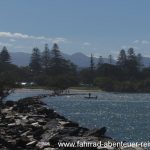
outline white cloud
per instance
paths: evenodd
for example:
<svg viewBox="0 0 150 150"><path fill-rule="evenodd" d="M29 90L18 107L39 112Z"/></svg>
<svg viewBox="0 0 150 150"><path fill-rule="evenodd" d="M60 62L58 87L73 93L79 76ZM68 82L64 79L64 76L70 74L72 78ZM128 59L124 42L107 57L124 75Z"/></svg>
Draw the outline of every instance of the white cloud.
<svg viewBox="0 0 150 150"><path fill-rule="evenodd" d="M136 40L131 43L136 44L140 43L140 41L138 40Z"/></svg>
<svg viewBox="0 0 150 150"><path fill-rule="evenodd" d="M86 46L90 46L92 44L88 42L84 42L83 45Z"/></svg>
<svg viewBox="0 0 150 150"><path fill-rule="evenodd" d="M150 41L146 40L136 40L131 43L135 44L150 44Z"/></svg>
<svg viewBox="0 0 150 150"><path fill-rule="evenodd" d="M44 40L45 42L58 43L67 43L68 40L65 38L61 37L51 38L43 36L36 36L30 35L19 33L4 32L0 32L0 37L3 38L13 38L14 41L15 39L14 38L18 39L22 39L37 40Z"/></svg>
<svg viewBox="0 0 150 150"><path fill-rule="evenodd" d="M139 50L139 47L131 45L126 46L128 45L125 45L121 46L121 49L129 50L127 49L132 48L136 50Z"/></svg>
<svg viewBox="0 0 150 150"><path fill-rule="evenodd" d="M67 39L59 37L56 38L50 40L52 41L50 42L55 43L67 43Z"/></svg>
<svg viewBox="0 0 150 150"><path fill-rule="evenodd" d="M142 40L141 43L144 44L150 44L150 41L144 40Z"/></svg>
<svg viewBox="0 0 150 150"><path fill-rule="evenodd" d="M13 39L8 40L11 42L15 42L17 40Z"/></svg>
<svg viewBox="0 0 150 150"><path fill-rule="evenodd" d="M4 32L0 32L0 37L13 38L30 38L33 37L25 34L19 33L18 33Z"/></svg>

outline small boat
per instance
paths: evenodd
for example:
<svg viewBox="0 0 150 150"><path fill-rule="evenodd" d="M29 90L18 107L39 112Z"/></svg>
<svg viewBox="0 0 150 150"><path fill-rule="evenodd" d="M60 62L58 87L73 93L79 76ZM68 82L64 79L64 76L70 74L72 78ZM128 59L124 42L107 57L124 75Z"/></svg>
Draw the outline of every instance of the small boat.
<svg viewBox="0 0 150 150"><path fill-rule="evenodd" d="M91 97L87 96L83 98L90 99L97 99L99 97L95 96L89 96Z"/></svg>

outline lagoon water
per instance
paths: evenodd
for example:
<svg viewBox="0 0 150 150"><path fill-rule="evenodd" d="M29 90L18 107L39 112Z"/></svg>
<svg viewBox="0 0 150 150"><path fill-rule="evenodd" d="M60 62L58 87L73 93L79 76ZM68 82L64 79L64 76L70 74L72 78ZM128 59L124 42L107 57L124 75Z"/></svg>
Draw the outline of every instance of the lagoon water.
<svg viewBox="0 0 150 150"><path fill-rule="evenodd" d="M37 96L37 95L46 94L50 94L50 91L49 90L39 89L16 89L13 93L6 97L6 100L11 100L16 101L23 98Z"/></svg>
<svg viewBox="0 0 150 150"><path fill-rule="evenodd" d="M92 96L98 96L98 100L90 99L85 99L83 95L78 93L78 95L67 96L55 97L47 97L42 100L46 103L52 108L62 115L63 115L71 120L78 122L82 126L90 128L100 128L106 125L107 129L107 135L119 140L141 142L146 142L150 140L150 94L128 94L126 93L122 94L118 93L96 92L92 92ZM23 97L32 96L40 94L48 93L48 91L42 91L38 90L40 91L16 92L8 97L7 99L11 99L15 100ZM89 93L84 93L87 94Z"/></svg>

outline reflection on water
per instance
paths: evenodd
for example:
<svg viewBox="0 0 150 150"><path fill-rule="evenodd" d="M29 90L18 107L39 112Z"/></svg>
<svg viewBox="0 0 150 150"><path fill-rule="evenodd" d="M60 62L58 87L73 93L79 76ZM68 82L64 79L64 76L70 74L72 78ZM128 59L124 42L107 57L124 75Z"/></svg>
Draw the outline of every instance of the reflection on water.
<svg viewBox="0 0 150 150"><path fill-rule="evenodd" d="M84 99L84 95L63 96L59 97L47 97L42 100L47 103L50 107L55 109L56 111L70 119L79 122L80 125L90 128L99 128L103 126L109 127L107 134L115 138L120 140L133 141L149 141L150 137L150 94L122 94L102 92L95 92L91 94L94 96L98 96L97 100ZM13 100L29 96L33 96L39 94L47 93L50 91L41 90L37 91L37 90L28 92L16 92L6 99L13 99Z"/></svg>
<svg viewBox="0 0 150 150"><path fill-rule="evenodd" d="M61 97L45 98L44 101L51 107L52 107L58 112L64 115L68 118L75 121L79 122L80 125L83 126L91 128L99 128L103 126L109 127L108 128L108 132L107 134L115 138L120 140L133 141L149 141L150 137L150 94L121 94L107 93L103 92L97 93L96 92L92 94L94 95L98 95L98 100L90 100L84 99L83 95L79 95L73 96L69 98L65 96Z"/></svg>

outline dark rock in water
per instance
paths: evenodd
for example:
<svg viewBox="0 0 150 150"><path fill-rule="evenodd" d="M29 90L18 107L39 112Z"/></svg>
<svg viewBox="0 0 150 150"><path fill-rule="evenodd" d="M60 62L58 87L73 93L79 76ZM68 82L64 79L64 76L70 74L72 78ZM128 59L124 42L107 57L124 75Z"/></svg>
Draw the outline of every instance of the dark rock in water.
<svg viewBox="0 0 150 150"><path fill-rule="evenodd" d="M65 128L59 131L59 135L62 136L60 135L71 136L79 136L88 130L86 128L78 127L65 127Z"/></svg>
<svg viewBox="0 0 150 150"><path fill-rule="evenodd" d="M61 121L59 122L62 126L67 127L78 127L79 126L78 123L77 123L70 121L66 122L68 121Z"/></svg>
<svg viewBox="0 0 150 150"><path fill-rule="evenodd" d="M85 136L90 136L99 137L104 136L107 130L106 127L101 127L103 128L90 130L86 133L85 132Z"/></svg>

